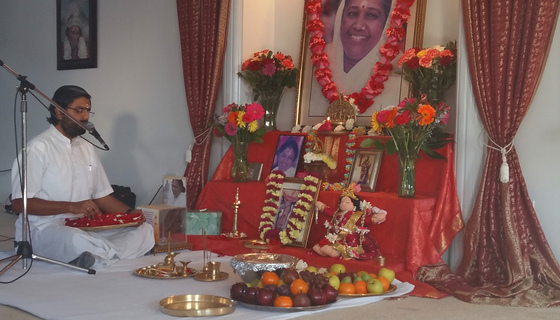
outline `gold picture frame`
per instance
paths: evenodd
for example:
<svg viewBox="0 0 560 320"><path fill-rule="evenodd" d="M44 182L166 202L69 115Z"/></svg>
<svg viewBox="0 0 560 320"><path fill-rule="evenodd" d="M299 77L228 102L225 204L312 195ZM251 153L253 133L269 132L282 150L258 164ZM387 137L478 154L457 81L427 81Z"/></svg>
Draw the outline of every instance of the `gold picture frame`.
<svg viewBox="0 0 560 320"><path fill-rule="evenodd" d="M379 171L381 160L383 155L383 151L371 149L359 149L355 151L352 167L347 183L349 186L353 181L361 187L362 191L370 192L374 192Z"/></svg>
<svg viewBox="0 0 560 320"><path fill-rule="evenodd" d="M328 100L322 95L320 86L314 76L314 68L310 60L311 54L309 47L309 35L306 30L307 15L304 13L303 18L300 48L300 60L294 122L294 124L307 125L314 125L326 119L326 117L322 110L326 110L328 106ZM374 99L374 103L366 112L357 115L355 125L370 126L370 121L372 113L390 105L396 105L404 98L411 94L411 88L409 83L401 76L394 76L390 82L386 82L382 94L378 96ZM406 29L406 38L404 44L404 49L415 47L421 47L423 39L424 24L426 5L426 0L416 0L410 9L410 17ZM393 68L392 75L395 72L399 55L393 61ZM390 102L383 105L383 100L375 101L384 94L383 99ZM368 70L363 70L371 75L371 68ZM393 7L397 0L392 0L392 9ZM333 76L333 80L336 84L337 79ZM344 95L352 93L350 92L343 92ZM391 13L387 19L391 19ZM385 37L383 37L380 41L384 41ZM408 26L414 26L409 29Z"/></svg>

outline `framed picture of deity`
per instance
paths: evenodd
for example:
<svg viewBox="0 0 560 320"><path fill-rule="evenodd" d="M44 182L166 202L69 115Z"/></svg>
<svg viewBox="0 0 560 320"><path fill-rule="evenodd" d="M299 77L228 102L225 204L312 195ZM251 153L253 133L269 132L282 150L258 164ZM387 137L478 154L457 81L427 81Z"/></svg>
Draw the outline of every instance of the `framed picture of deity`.
<svg viewBox="0 0 560 320"><path fill-rule="evenodd" d="M56 0L57 11L56 15L57 55L57 70L63 70L93 68L97 68L97 0Z"/></svg>
<svg viewBox="0 0 560 320"><path fill-rule="evenodd" d="M371 149L357 149L355 153L352 166L347 184L349 185L353 182L361 186L362 191L374 192L377 178L383 153L383 151L378 151Z"/></svg>
<svg viewBox="0 0 560 320"><path fill-rule="evenodd" d="M372 114L387 106L396 105L405 97L409 95L411 87L404 77L396 73L398 70L397 61L406 49L422 45L426 0L415 0L410 9L410 16L407 22L399 26L396 21L402 21L401 10L395 8L398 3L400 7L406 6L403 0L321 0L319 4L306 3L304 9L311 14L304 13L301 38L298 93L296 100L295 124L306 125L314 125L324 120L331 100L335 101L340 93L345 96L365 92L374 95L373 104L362 113L356 115L356 125L369 126ZM401 30L404 35L403 39L397 42L386 34L389 29L389 35L394 35L396 30ZM393 70L388 69L381 61L390 61Z"/></svg>

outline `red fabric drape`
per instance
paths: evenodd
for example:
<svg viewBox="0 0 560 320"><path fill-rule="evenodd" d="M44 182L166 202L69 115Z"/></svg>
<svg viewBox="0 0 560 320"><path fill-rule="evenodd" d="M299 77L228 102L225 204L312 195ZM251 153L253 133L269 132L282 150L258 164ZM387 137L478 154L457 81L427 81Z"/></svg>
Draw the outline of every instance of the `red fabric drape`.
<svg viewBox="0 0 560 320"><path fill-rule="evenodd" d="M187 207L193 209L208 174L210 151L212 136L208 135L206 131L213 115L221 81L226 44L227 29L229 14L230 0L177 0L182 59L185 88L190 120L195 139L195 143L192 150L192 159L184 174L187 179Z"/></svg>
<svg viewBox="0 0 560 320"><path fill-rule="evenodd" d="M479 113L489 138L485 165L475 207L466 227L463 258L455 275L444 265L421 268L418 278L465 301L480 303L521 306L551 306L560 305L560 268L549 247L528 194L515 148L510 146L537 90L539 79L545 64L558 14L559 5L557 0L462 0L469 65L473 89ZM503 183L499 180L501 163L503 153L509 167L509 182Z"/></svg>

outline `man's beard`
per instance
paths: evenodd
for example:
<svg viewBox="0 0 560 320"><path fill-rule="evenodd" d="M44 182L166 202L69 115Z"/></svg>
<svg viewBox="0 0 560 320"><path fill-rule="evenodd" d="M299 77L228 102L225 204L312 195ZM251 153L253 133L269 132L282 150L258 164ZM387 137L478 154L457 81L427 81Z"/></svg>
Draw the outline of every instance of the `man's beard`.
<svg viewBox="0 0 560 320"><path fill-rule="evenodd" d="M64 117L61 121L61 127L64 132L69 136L73 138L86 133L86 130L67 117Z"/></svg>

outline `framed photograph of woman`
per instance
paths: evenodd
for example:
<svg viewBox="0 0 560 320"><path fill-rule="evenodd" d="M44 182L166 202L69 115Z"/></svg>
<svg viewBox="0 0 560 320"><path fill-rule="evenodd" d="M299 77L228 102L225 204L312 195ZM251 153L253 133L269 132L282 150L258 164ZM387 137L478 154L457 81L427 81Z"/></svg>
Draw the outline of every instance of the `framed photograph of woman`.
<svg viewBox="0 0 560 320"><path fill-rule="evenodd" d="M276 150L271 171L278 170L282 171L286 176L291 178L295 177L305 136L301 135L280 135L278 141L277 149Z"/></svg>
<svg viewBox="0 0 560 320"><path fill-rule="evenodd" d="M57 58L57 70L81 69L86 68L97 68L97 0L57 0Z"/></svg>
<svg viewBox="0 0 560 320"><path fill-rule="evenodd" d="M353 182L361 186L362 190L365 191L371 192L375 191L375 187L383 152L370 149L358 149L355 153L351 170L350 176L347 182L348 185Z"/></svg>
<svg viewBox="0 0 560 320"><path fill-rule="evenodd" d="M332 83L336 85L337 92L346 95L362 91L374 73L374 66L383 58L379 49L387 42L386 30L389 28L395 5L398 0L321 0L321 10L320 19L323 24L325 46L324 51L328 60ZM404 40L399 42L400 53L392 60L393 68L380 94L374 98L374 103L363 114L357 114L356 125L369 126L371 116L374 112L391 105L397 105L400 100L409 95L409 84L402 76L397 74L397 63L404 50L416 46L421 46L422 40L426 0L416 0L410 9L410 16L408 23L404 25L406 32ZM306 30L307 14L304 15L300 53L299 81L294 124L313 125L323 121L330 101L323 95L323 88L326 84L324 75L321 85L314 75L316 70L311 61L310 38Z"/></svg>
<svg viewBox="0 0 560 320"><path fill-rule="evenodd" d="M293 217L294 213L293 211L297 201L301 188L304 184L304 179L290 178L285 178L283 183L276 216L274 223L274 229L281 230L286 230L289 226L289 219ZM304 225L298 236L290 245L298 247L306 247L308 240L315 207L312 205L310 211L306 213L306 217L304 219ZM318 192L313 195L313 199L312 203L314 204L318 196Z"/></svg>

